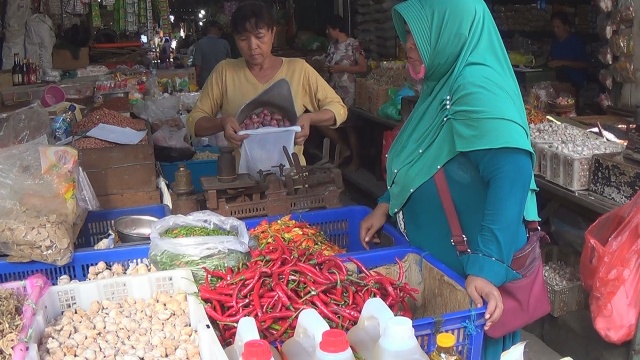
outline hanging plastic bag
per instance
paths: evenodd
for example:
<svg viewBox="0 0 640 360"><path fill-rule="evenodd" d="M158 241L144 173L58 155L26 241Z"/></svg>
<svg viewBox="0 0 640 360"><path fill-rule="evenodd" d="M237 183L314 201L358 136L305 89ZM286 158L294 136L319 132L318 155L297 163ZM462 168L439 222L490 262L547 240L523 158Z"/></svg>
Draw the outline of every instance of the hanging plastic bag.
<svg viewBox="0 0 640 360"><path fill-rule="evenodd" d="M192 148L185 140L187 133L187 129L185 128L178 130L174 128L166 126L164 126L152 135L154 145L177 149L182 148Z"/></svg>
<svg viewBox="0 0 640 360"><path fill-rule="evenodd" d="M152 227L150 237L149 259L154 267L159 270L169 270L181 268L186 268L191 270L197 283L203 283L205 276L204 267L210 270L225 270L229 267L235 267L250 259L250 239L245 224L236 218L225 217L210 211L202 211L192 213L186 216L180 215L170 216L157 221Z"/></svg>
<svg viewBox="0 0 640 360"><path fill-rule="evenodd" d="M600 217L585 233L585 243L581 258L580 269L583 284L586 290L590 292L589 304L594 327L604 340L619 345L631 339L635 332L640 312L640 240L640 192L630 202Z"/></svg>
<svg viewBox="0 0 640 360"><path fill-rule="evenodd" d="M247 173L257 178L260 170L267 171L271 171L280 164L287 166L288 162L285 154L283 150L283 146L287 148L288 153L291 154L294 150L295 133L300 132L301 128L298 126L293 126L282 128L268 127L252 130L245 130L238 133L240 135L250 135L244 140L240 150L239 173Z"/></svg>

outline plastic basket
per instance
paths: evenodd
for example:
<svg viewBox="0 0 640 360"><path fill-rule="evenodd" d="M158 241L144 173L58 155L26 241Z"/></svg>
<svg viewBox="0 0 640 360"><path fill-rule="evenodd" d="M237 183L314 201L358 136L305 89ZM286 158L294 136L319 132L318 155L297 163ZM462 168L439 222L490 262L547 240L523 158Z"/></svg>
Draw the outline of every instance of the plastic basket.
<svg viewBox="0 0 640 360"><path fill-rule="evenodd" d="M486 308L475 308L470 306L469 309L444 314L440 317L417 319L413 321L415 334L425 352L430 353L434 351L436 346L436 333L447 332L453 334L456 338L456 351L467 360L481 360L484 331L484 315ZM396 258L401 260L411 253L417 254L438 270L456 283L463 289L465 288L465 280L436 259L417 248L405 248L385 249L357 254L352 257L360 262L367 268L373 268L393 264ZM437 296L437 294L427 294L427 296Z"/></svg>
<svg viewBox="0 0 640 360"><path fill-rule="evenodd" d="M46 276L52 283L56 283L61 276L67 275L73 280L85 281L87 278L89 267L97 264L101 261L105 262L109 265L116 263L127 264L132 261L139 262L148 257L149 245L140 245L101 250L87 249L83 249L76 251L72 260L69 264L58 266L33 261L24 263L10 263L3 259L0 259L0 282L20 281L25 279L31 275L40 273Z"/></svg>
<svg viewBox="0 0 640 360"><path fill-rule="evenodd" d="M291 216L293 220L305 222L313 226L320 228L330 241L342 248L346 249L348 253L366 251L360 241L360 222L373 211L369 208L364 206L347 206L338 208L293 213ZM385 224L382 229L381 240L380 244L371 244L370 249L402 246L406 247L410 245L405 236L396 228L390 224ZM261 221L266 219L270 222L278 220L279 216L256 218L244 220L249 230L258 226Z"/></svg>
<svg viewBox="0 0 640 360"><path fill-rule="evenodd" d="M38 305L38 310L33 323L33 335L29 345L28 360L39 360L38 344L48 323L60 315L66 310L78 308L88 310L93 301L100 300L120 301L128 296L138 299L149 299L157 292L175 293L178 289L188 294L198 293L190 270L173 270L95 281L50 287ZM203 305L196 297L188 296L189 319L191 327L199 334L200 356L202 360L212 360L226 358L225 354L206 315Z"/></svg>
<svg viewBox="0 0 640 360"><path fill-rule="evenodd" d="M19 281L4 283L0 283L0 289L6 289L11 290L21 295L25 296L26 300L23 306L22 319L22 327L19 333L19 343L12 348L13 351L12 360L24 360L27 355L27 343L30 341L32 324L34 320L34 316L36 312L36 307L46 290L50 285L49 281L41 275L35 275L23 281Z"/></svg>
<svg viewBox="0 0 640 360"><path fill-rule="evenodd" d="M114 230L114 222L119 218L125 216L150 216L158 218L163 218L170 215L171 211L167 205L151 205L147 206L120 209L93 211L89 212L83 226L80 231L76 241L76 249L92 247L107 236L110 231Z"/></svg>

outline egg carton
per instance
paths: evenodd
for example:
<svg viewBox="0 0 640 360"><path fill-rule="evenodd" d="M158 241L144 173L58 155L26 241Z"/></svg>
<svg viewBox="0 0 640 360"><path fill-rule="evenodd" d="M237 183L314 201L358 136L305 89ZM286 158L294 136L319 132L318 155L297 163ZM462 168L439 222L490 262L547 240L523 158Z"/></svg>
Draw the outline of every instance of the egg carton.
<svg viewBox="0 0 640 360"><path fill-rule="evenodd" d="M33 322L33 333L28 345L28 351L27 360L40 360L38 349L45 328L65 311L79 308L85 311L89 309L93 301L108 300L114 302L119 302L129 297L146 300L152 298L156 292L165 292L171 294L182 291L187 294L188 307L190 324L199 337L200 357L204 360L227 359L226 355L209 321L203 306L197 295L197 291L191 271L181 269L138 275L134 275L95 281L53 286L49 288L38 304L36 315Z"/></svg>

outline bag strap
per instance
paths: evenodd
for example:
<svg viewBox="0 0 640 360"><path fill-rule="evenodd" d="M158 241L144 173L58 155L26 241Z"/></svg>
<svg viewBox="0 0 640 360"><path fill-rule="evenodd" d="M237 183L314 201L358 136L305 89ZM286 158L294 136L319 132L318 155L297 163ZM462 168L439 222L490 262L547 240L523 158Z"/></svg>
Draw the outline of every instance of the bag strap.
<svg viewBox="0 0 640 360"><path fill-rule="evenodd" d="M455 206L452 199L450 190L445 176L444 169L441 167L434 175L435 184L448 221L452 236L451 243L459 253L470 253L466 236L465 236L461 227ZM528 235L532 233L540 230L538 222L526 222Z"/></svg>

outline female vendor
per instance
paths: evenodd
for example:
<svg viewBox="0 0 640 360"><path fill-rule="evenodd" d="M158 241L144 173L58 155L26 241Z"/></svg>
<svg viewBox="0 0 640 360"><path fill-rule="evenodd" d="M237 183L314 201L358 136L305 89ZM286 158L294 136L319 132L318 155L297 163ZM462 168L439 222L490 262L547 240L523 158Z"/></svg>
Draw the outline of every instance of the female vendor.
<svg viewBox="0 0 640 360"><path fill-rule="evenodd" d="M587 69L589 66L589 58L585 47L580 37L571 31L571 22L567 13L563 12L554 12L551 17L551 21L555 37L552 43L549 57L548 66L557 69L557 81L570 83L575 88L577 92L585 85L587 78Z"/></svg>
<svg viewBox="0 0 640 360"><path fill-rule="evenodd" d="M303 60L277 57L271 53L276 29L272 13L262 2L247 2L240 5L233 13L230 22L231 29L242 57L238 59L228 59L221 62L214 69L203 87L200 97L188 119L188 128L191 135L198 137L207 137L223 131L227 142L239 147L247 135L238 135L240 128L238 122L235 118L242 106L278 80L286 79L290 84L298 117L296 124L303 129L295 135L296 152L302 159L302 146L309 134L310 125L338 127L347 117L347 108L339 96L314 69ZM222 117L215 117L221 111ZM276 148L271 151L282 151Z"/></svg>

